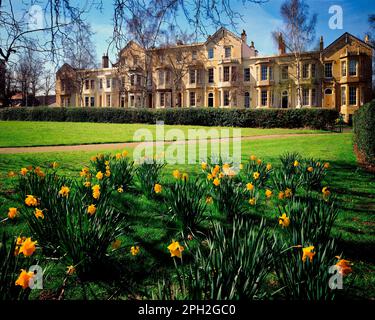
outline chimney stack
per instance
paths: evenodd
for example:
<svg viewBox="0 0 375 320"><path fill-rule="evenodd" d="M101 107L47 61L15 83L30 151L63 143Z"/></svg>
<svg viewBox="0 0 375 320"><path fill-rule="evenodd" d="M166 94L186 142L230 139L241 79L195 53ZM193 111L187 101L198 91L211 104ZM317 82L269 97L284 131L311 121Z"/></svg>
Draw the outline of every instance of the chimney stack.
<svg viewBox="0 0 375 320"><path fill-rule="evenodd" d="M281 33L279 33L278 38L278 47L279 55L284 55L286 52L286 48L285 43L284 41Z"/></svg>
<svg viewBox="0 0 375 320"><path fill-rule="evenodd" d="M324 43L323 36L321 36L320 39L320 51L323 51L324 49Z"/></svg>
<svg viewBox="0 0 375 320"><path fill-rule="evenodd" d="M245 30L243 30L241 36L242 41L246 44L247 44L247 35Z"/></svg>
<svg viewBox="0 0 375 320"><path fill-rule="evenodd" d="M104 54L103 53L102 60L102 68L109 68L109 59L108 55Z"/></svg>
<svg viewBox="0 0 375 320"><path fill-rule="evenodd" d="M364 42L368 44L370 41L370 36L367 34L366 33L364 40Z"/></svg>

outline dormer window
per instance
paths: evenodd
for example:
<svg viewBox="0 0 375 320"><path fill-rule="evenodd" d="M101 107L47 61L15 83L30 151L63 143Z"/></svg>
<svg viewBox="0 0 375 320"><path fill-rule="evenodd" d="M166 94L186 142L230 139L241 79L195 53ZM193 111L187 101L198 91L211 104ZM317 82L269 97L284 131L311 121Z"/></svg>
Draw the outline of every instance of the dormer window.
<svg viewBox="0 0 375 320"><path fill-rule="evenodd" d="M214 57L214 49L213 48L209 48L208 51L208 59L213 59Z"/></svg>
<svg viewBox="0 0 375 320"><path fill-rule="evenodd" d="M227 46L229 47L225 47L225 58L231 58L231 47Z"/></svg>
<svg viewBox="0 0 375 320"><path fill-rule="evenodd" d="M196 60L197 58L197 52L195 49L192 53L192 60Z"/></svg>

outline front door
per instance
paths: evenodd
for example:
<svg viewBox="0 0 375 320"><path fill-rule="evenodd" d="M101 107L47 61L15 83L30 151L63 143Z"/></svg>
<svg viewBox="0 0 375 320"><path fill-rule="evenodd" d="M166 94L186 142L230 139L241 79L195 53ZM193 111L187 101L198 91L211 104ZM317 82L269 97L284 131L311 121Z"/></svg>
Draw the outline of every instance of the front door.
<svg viewBox="0 0 375 320"><path fill-rule="evenodd" d="M288 108L288 93L286 90L284 93L283 91L282 98L282 108Z"/></svg>
<svg viewBox="0 0 375 320"><path fill-rule="evenodd" d="M326 88L324 92L324 107L328 108L332 108L333 106L333 92L331 88Z"/></svg>

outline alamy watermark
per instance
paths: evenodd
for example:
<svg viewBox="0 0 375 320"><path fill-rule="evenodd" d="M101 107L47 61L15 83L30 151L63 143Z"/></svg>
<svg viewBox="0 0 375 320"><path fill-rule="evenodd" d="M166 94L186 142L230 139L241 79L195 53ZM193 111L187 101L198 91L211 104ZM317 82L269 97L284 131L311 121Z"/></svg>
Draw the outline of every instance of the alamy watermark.
<svg viewBox="0 0 375 320"><path fill-rule="evenodd" d="M329 7L328 13L332 15L329 20L328 23L328 25L331 30L335 30L337 29L342 30L344 27L344 23L343 8L339 5L333 5Z"/></svg>
<svg viewBox="0 0 375 320"><path fill-rule="evenodd" d="M166 129L163 121L156 122L155 131L145 128L139 129L134 133L133 142L140 142L135 148L133 154L134 161L146 161L149 159L154 159L154 155L157 155L157 161L163 163L175 165L176 164L196 164L198 160L206 162L209 160L212 162L221 160L231 164L235 167L238 167L241 161L241 129L237 128L231 128L189 129L184 130L175 128L171 129Z"/></svg>

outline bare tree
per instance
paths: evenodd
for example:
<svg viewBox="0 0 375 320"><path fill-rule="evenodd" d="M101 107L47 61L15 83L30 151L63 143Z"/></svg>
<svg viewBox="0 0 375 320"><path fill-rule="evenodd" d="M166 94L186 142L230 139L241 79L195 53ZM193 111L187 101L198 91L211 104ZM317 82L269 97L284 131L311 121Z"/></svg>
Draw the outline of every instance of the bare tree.
<svg viewBox="0 0 375 320"><path fill-rule="evenodd" d="M301 54L313 43L315 36L315 30L317 19L317 14L310 15L309 7L304 0L286 0L282 5L280 11L284 24L283 28L274 32L273 35L275 42L279 44L281 40L288 52L294 55L296 71L295 80L296 78L297 100L296 107L300 108L302 103L301 90Z"/></svg>
<svg viewBox="0 0 375 320"><path fill-rule="evenodd" d="M89 24L85 23L78 27L73 27L71 31L72 36L64 40L64 54L65 60L72 68L76 70L75 84L73 84L79 91L80 102L83 106L83 92L86 81L94 75L95 71L93 71L97 66L96 60L97 61L95 45L92 40L93 33Z"/></svg>
<svg viewBox="0 0 375 320"><path fill-rule="evenodd" d="M72 1L68 0L47 0L43 1L31 0L18 1L12 0L4 1L0 0L0 58L3 62L4 68L9 68L16 55L29 48L42 53L49 57L49 61L57 62L62 46L62 42L69 36L73 26L80 28L85 20L85 14L94 8L101 9L101 0Z"/></svg>
<svg viewBox="0 0 375 320"><path fill-rule="evenodd" d="M22 105L27 106L36 106L36 96L41 87L41 76L44 71L43 62L37 51L35 51L30 47L25 50L25 52L21 54L19 59L15 65L15 74L17 86L22 94L22 98L23 100Z"/></svg>
<svg viewBox="0 0 375 320"><path fill-rule="evenodd" d="M42 76L41 81L41 92L44 98L42 104L45 105L47 104L47 100L55 88L56 82L55 77L56 79L55 73L50 70L51 69L46 69Z"/></svg>

